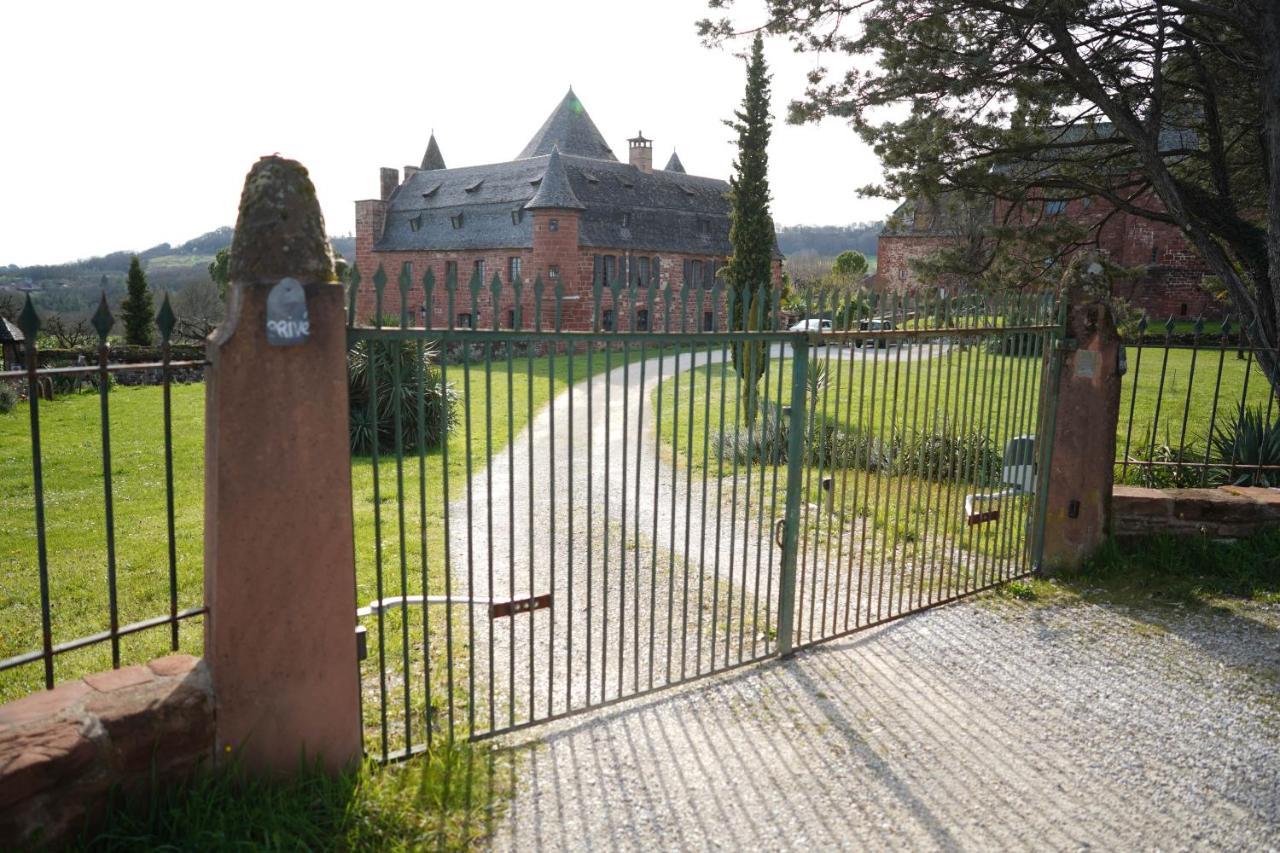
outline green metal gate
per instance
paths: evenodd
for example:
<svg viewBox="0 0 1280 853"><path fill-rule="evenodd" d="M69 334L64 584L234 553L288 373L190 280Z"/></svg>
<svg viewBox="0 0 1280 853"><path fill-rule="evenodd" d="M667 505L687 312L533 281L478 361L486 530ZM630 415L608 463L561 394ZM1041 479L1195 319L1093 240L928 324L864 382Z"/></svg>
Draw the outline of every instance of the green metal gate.
<svg viewBox="0 0 1280 853"><path fill-rule="evenodd" d="M1012 437L1044 434L1041 373L1061 324L1051 299L1025 295L1001 301L939 299L884 304L854 294L799 312L811 321L788 328L770 299L756 300L756 317L723 286L660 288L620 279L577 299L557 282L435 280L431 270L417 279L407 264L391 297L381 268L373 278L373 310L357 324L356 272L349 328L358 597L367 653L362 676L368 751L385 760L426 748L437 737L483 738L573 714L771 657L964 595L1031 570L1040 489L1002 485L1001 447ZM758 365L754 383L738 377L738 365Z"/></svg>

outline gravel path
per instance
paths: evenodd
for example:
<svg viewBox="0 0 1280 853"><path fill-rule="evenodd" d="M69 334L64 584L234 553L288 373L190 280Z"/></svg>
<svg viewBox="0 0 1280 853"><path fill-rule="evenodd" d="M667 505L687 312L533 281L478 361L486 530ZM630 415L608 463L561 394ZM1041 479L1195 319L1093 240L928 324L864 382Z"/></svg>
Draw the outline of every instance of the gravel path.
<svg viewBox="0 0 1280 853"><path fill-rule="evenodd" d="M481 705L494 713L480 729L497 728L628 695L768 654L776 622L778 549L771 536L784 494L771 472L762 484L759 472L705 476L688 465L690 448L704 468L716 469L715 447L685 430L691 408L714 417L722 404L717 394L707 399L697 366L733 373L721 351L638 360L601 374L560 395L505 447L449 506L456 592L502 601L551 593L552 608L491 621L477 608L474 674ZM876 538L849 534L844 548L805 551L804 575L827 579L827 562L847 561L850 547L876 548ZM831 604L832 620L849 591L825 582L819 599L810 580L805 606ZM656 410L654 391L661 382L674 389L678 412ZM678 431L674 450L661 442L653 425L674 421ZM894 597L892 585L863 593L864 613L877 596ZM892 349L894 357L908 353L905 347ZM522 405L518 387L512 405ZM723 418L734 423L732 408Z"/></svg>
<svg viewBox="0 0 1280 853"><path fill-rule="evenodd" d="M539 741L516 743L516 796L494 830L497 849L601 850L702 849L1051 849L1272 850L1280 848L1280 614L1272 607L1270 621L1172 613L1159 617L1096 605L1044 606L989 598L934 610L773 663L752 667L539 730Z"/></svg>
<svg viewBox="0 0 1280 853"><path fill-rule="evenodd" d="M1274 610L1247 618L1175 613L1159 620L1114 608L1027 604L988 598L924 613L781 661L747 667L506 737L516 756L515 797L492 833L498 849L780 849L943 848L1276 849L1280 830L1280 619ZM457 586L500 599L553 592L553 608L493 621L477 618L475 682L496 728L631 694L688 675L766 652L776 595L769 572L768 531L756 527L756 513L724 514L745 503L676 467L649 427L657 361L612 370L561 395L472 481L470 525L465 498L451 505L453 554L473 553L472 575L456 560ZM667 382L691 363L668 355L662 369Z"/></svg>

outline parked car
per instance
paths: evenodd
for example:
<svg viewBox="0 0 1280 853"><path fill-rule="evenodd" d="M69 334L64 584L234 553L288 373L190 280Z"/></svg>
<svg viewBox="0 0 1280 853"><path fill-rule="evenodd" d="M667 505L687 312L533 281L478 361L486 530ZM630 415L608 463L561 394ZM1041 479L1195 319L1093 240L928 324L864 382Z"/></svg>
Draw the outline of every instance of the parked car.
<svg viewBox="0 0 1280 853"><path fill-rule="evenodd" d="M859 324L859 330L875 332L889 331L895 328L891 320L875 318L877 319L861 320ZM858 347L865 345L870 346L874 345L878 348L884 348L888 346L890 340L881 336L876 338L856 339L853 344Z"/></svg>
<svg viewBox="0 0 1280 853"><path fill-rule="evenodd" d="M833 328L831 320L815 318L811 318L797 322L790 327L788 331L797 332L831 332Z"/></svg>

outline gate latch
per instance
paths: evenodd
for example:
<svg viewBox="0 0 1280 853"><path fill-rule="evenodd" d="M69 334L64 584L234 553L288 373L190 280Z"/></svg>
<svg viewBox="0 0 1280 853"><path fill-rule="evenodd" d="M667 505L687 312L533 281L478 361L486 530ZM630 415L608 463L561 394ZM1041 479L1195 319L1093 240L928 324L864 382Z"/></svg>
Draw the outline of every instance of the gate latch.
<svg viewBox="0 0 1280 853"><path fill-rule="evenodd" d="M548 593L528 598L501 602L495 602L491 604L491 619L495 619L552 607L552 595Z"/></svg>

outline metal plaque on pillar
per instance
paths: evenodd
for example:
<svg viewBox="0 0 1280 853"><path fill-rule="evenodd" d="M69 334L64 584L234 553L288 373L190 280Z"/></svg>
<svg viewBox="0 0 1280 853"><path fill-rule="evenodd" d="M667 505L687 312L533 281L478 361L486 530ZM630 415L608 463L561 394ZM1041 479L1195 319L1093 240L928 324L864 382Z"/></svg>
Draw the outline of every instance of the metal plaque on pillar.
<svg viewBox="0 0 1280 853"><path fill-rule="evenodd" d="M296 279L286 277L273 286L267 297L267 333L268 343L274 346L294 346L304 343L309 336L309 319L304 288Z"/></svg>

